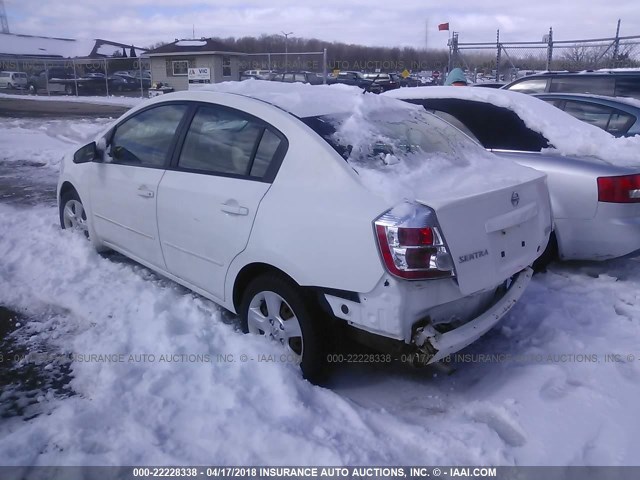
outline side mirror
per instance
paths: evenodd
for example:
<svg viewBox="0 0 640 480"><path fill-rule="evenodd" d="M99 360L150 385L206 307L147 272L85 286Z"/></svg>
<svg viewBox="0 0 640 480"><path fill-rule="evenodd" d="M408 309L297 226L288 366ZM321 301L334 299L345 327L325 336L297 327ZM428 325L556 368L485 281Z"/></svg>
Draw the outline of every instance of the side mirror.
<svg viewBox="0 0 640 480"><path fill-rule="evenodd" d="M74 155L73 162L77 164L93 162L94 161L100 161L98 152L95 141L84 146L77 151L76 151Z"/></svg>

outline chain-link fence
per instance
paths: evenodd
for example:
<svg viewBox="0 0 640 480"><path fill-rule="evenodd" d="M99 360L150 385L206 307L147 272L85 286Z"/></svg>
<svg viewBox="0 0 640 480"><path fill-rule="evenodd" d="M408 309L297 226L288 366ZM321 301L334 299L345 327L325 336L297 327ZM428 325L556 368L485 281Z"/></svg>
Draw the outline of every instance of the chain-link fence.
<svg viewBox="0 0 640 480"><path fill-rule="evenodd" d="M84 95L146 97L151 84L150 59L121 57L89 59L19 58L0 58L0 75L5 76L0 83L0 90L6 93L40 95Z"/></svg>
<svg viewBox="0 0 640 480"><path fill-rule="evenodd" d="M454 32L450 40L450 68L458 67L465 68L474 81L509 81L531 73L549 70L562 70L575 71L620 68L640 68L640 36L633 36L580 40L557 41L553 39L553 31L551 30L540 42L502 42L498 32L495 43L459 43L458 34Z"/></svg>

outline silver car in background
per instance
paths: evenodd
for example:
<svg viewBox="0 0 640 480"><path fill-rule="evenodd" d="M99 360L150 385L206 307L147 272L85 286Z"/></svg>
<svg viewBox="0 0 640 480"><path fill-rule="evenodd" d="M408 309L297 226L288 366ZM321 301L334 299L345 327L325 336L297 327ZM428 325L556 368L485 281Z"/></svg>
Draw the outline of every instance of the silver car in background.
<svg viewBox="0 0 640 480"><path fill-rule="evenodd" d="M632 136L640 134L640 100L626 97L610 97L597 95L570 93L546 93L532 95L547 102L580 120L603 129L615 137Z"/></svg>
<svg viewBox="0 0 640 480"><path fill-rule="evenodd" d="M554 235L542 259L543 264L556 258L563 260L603 260L633 254L640 250L640 167L615 165L602 159L591 156L564 155L554 149L547 137L564 138L575 143L576 131L580 138L592 138L595 144L604 134L609 140L627 142L635 139L615 139L609 135L558 110L545 102L523 94L502 90L456 87L402 89L383 94L416 104L450 122L486 148L500 156L509 158L520 164L540 170L547 174L554 218Z"/></svg>

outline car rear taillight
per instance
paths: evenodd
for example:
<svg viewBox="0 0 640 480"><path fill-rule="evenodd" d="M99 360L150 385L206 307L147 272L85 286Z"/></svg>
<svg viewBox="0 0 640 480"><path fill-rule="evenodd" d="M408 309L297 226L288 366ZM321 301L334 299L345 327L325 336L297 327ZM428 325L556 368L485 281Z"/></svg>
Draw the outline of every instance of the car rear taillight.
<svg viewBox="0 0 640 480"><path fill-rule="evenodd" d="M454 277L453 262L439 229L435 213L431 208L417 204L405 203L386 212L374 222L376 234L381 255L385 265L390 273L401 278L415 280Z"/></svg>
<svg viewBox="0 0 640 480"><path fill-rule="evenodd" d="M602 202L617 203L636 203L640 202L640 175L626 175L628 176L600 177L597 178L598 190L598 201Z"/></svg>

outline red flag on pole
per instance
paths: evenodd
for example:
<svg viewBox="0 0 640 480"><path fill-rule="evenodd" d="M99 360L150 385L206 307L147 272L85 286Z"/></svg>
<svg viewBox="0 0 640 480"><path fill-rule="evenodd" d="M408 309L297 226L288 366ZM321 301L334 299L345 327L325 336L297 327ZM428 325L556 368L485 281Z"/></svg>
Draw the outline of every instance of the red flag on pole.
<svg viewBox="0 0 640 480"><path fill-rule="evenodd" d="M438 25L438 30L440 31L444 31L444 30L448 31L449 29L449 23L447 22L448 23L443 23Z"/></svg>

